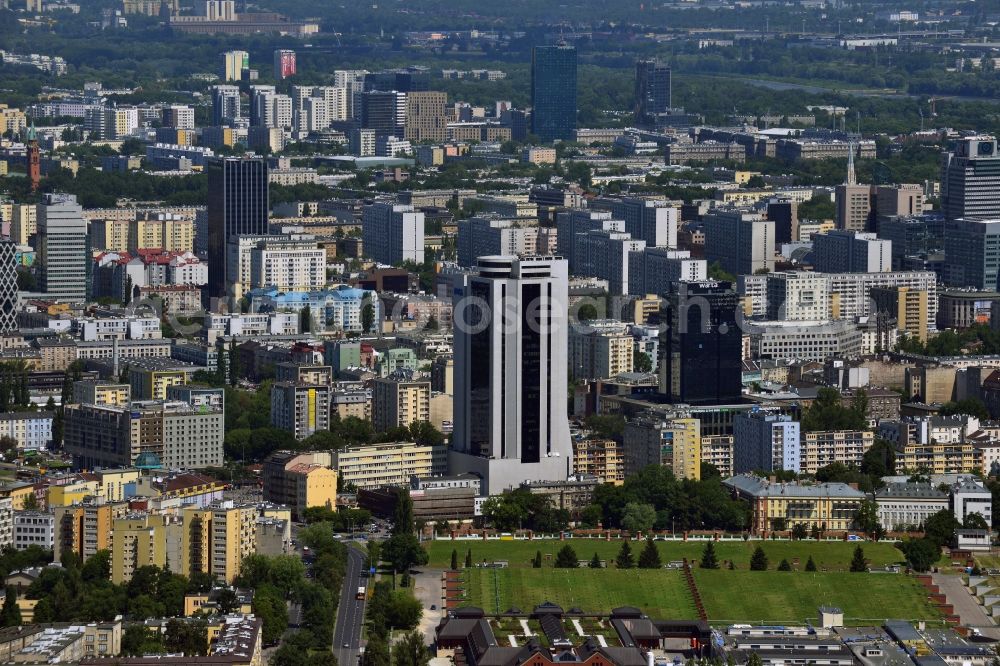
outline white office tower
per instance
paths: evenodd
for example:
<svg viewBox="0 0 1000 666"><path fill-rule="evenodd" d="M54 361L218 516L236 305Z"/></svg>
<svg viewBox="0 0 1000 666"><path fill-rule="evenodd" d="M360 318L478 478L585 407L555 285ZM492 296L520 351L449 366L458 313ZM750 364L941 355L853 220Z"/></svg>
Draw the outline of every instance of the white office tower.
<svg viewBox="0 0 1000 666"><path fill-rule="evenodd" d="M449 460L450 474L475 473L482 477L482 495L493 495L526 481L565 480L572 469L572 453L566 409L568 330L568 271L566 261L557 257L540 257L480 256L476 274L457 276L454 288L454 431Z"/></svg>
<svg viewBox="0 0 1000 666"><path fill-rule="evenodd" d="M40 290L50 298L75 302L85 302L88 294L88 226L82 215L82 209L72 194L46 194L38 209L37 228L37 264L39 268Z"/></svg>

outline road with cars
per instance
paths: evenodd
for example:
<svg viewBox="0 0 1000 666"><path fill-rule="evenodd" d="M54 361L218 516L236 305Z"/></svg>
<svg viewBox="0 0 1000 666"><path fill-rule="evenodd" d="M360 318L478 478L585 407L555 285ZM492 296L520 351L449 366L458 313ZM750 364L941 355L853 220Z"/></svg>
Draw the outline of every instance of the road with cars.
<svg viewBox="0 0 1000 666"><path fill-rule="evenodd" d="M358 548L348 545L348 559L337 613L332 650L341 666L355 666L358 662L362 647L361 637L364 620L365 600L356 599L359 587L367 588L368 578L363 575L367 561L366 555Z"/></svg>

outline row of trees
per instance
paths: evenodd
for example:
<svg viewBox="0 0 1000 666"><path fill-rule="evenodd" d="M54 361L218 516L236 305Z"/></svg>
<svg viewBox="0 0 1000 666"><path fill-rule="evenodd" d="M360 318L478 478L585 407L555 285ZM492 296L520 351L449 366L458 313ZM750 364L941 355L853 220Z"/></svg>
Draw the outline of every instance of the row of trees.
<svg viewBox="0 0 1000 666"><path fill-rule="evenodd" d="M402 490L397 497L390 537L382 545L369 541L369 564L376 567L382 560L393 566L393 581L381 580L376 583L366 611L368 627L368 642L362 658L362 666L426 666L431 658L422 636L418 631L414 631L422 615L422 605L414 596L411 589L409 572L412 567L426 564L429 554L422 548L416 535L412 501L407 490ZM401 589L395 589L396 572L403 572ZM393 631L405 631L399 639L394 640Z"/></svg>
<svg viewBox="0 0 1000 666"><path fill-rule="evenodd" d="M240 576L240 582L254 588L254 612L261 614L264 624L264 643L273 643L283 636L288 623L287 602L297 603L300 607L299 630L284 639L269 662L276 666L336 666L337 662L331 650L334 625L340 592L344 581L347 559L347 547L334 537L331 524L319 522L305 527L299 533L299 541L311 549L313 556L311 566L312 580L305 577L305 567L297 556L280 556L269 558L254 555L245 559Z"/></svg>

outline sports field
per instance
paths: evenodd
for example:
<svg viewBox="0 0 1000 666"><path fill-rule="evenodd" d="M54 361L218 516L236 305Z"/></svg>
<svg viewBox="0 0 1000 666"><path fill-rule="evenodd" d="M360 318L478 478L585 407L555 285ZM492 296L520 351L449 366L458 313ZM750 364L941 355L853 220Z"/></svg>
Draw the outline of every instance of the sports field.
<svg viewBox="0 0 1000 666"><path fill-rule="evenodd" d="M621 547L621 540L578 539L554 540L440 540L427 543L431 566L445 568L450 566L452 551L457 550L459 567L464 563L467 552L471 550L473 563L507 561L510 568L529 568L536 552L541 552L544 566L551 567L557 552L567 543L573 547L579 559L590 560L594 553L607 562L613 561ZM794 568L802 570L811 555L820 571L847 571L857 543L837 541L718 541L715 546L717 558L724 563L732 560L737 569L748 570L751 556L758 544L764 549L773 568L783 559L788 559ZM704 541L656 541L663 562L685 559L698 560L706 546ZM890 543L878 543L860 542L871 568L903 562L903 554ZM644 543L632 541L633 556L637 558Z"/></svg>
<svg viewBox="0 0 1000 666"><path fill-rule="evenodd" d="M809 573L804 572L695 570L695 578L710 620L718 625L732 622L801 623L816 619L818 605L833 605L844 609L846 623L856 625L878 624L887 619L938 619L938 612L928 603L926 592L914 579L901 574L829 572ZM482 607L489 613L502 613L514 605L525 611L545 601L555 602L567 610L575 606L587 612L605 612L622 605L638 606L651 617L658 619L688 619L696 617L693 599L679 570L553 569L522 568L473 568L464 570L466 599L463 604Z"/></svg>

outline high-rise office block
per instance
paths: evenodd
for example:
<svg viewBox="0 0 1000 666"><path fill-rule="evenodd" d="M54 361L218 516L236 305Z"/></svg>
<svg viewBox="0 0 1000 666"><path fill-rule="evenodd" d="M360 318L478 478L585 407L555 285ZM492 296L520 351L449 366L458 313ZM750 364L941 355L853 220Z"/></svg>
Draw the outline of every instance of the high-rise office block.
<svg viewBox="0 0 1000 666"><path fill-rule="evenodd" d="M971 287L976 289L994 291L998 289L998 275L1000 275L1000 219L987 219L981 220L960 218L946 221L944 238L945 252L944 282L950 286L957 287Z"/></svg>
<svg viewBox="0 0 1000 666"><path fill-rule="evenodd" d="M554 46L543 46L535 47L532 52L531 88L532 116L532 133L542 141L569 140L573 138L573 132L576 128L577 104L577 53L575 47L561 44Z"/></svg>
<svg viewBox="0 0 1000 666"><path fill-rule="evenodd" d="M881 234L881 223L887 218L897 216L911 217L923 214L924 198L923 186L916 184L901 184L897 185L888 185L872 186L875 205L876 230Z"/></svg>
<svg viewBox="0 0 1000 666"><path fill-rule="evenodd" d="M648 123L653 115L665 113L671 108L671 71L670 67L656 60L638 60L635 66L635 119L637 123Z"/></svg>
<svg viewBox="0 0 1000 666"><path fill-rule="evenodd" d="M775 259L775 226L773 221L767 220L759 213L749 213L738 210L730 210L718 209L704 216L703 226L705 241L705 258L710 264L717 261L723 269L735 275L748 275L764 270L773 271Z"/></svg>
<svg viewBox="0 0 1000 666"><path fill-rule="evenodd" d="M698 282L707 280L707 264L705 260L692 258L689 250L676 250L664 247L647 247L639 251L631 253L628 266L630 272L628 286L630 294L638 296L667 294L672 283L680 281Z"/></svg>
<svg viewBox="0 0 1000 666"><path fill-rule="evenodd" d="M892 241L879 239L874 233L837 230L822 234L813 235L813 263L816 271L828 273L855 272L883 272L891 270L892 256Z"/></svg>
<svg viewBox="0 0 1000 666"><path fill-rule="evenodd" d="M443 142L447 139L447 119L445 115L445 107L447 103L447 94L443 92L424 91L407 93L407 108L405 126L405 138L415 143L424 141Z"/></svg>
<svg viewBox="0 0 1000 666"><path fill-rule="evenodd" d="M223 55L222 79L225 81L242 81L244 70L249 70L249 53L245 51L235 50L226 52Z"/></svg>
<svg viewBox="0 0 1000 666"><path fill-rule="evenodd" d="M869 229L872 223L872 214L873 210L871 189L870 185L848 184L836 185L835 192L836 215L835 222L837 229L849 231L865 231Z"/></svg>
<svg viewBox="0 0 1000 666"><path fill-rule="evenodd" d="M405 135L406 114L407 108L406 93L394 91L372 91L361 94L361 113L360 120L362 128L375 130L377 136L393 136L401 138Z"/></svg>
<svg viewBox="0 0 1000 666"><path fill-rule="evenodd" d="M474 472L482 477L482 495L495 494L525 481L564 480L572 468L572 454L566 409L568 328L568 275L566 261L553 257L518 258L506 256L479 257L477 274L459 276L455 282L454 365L455 402L453 443L449 461L452 473Z"/></svg>
<svg viewBox="0 0 1000 666"><path fill-rule="evenodd" d="M373 259L384 264L396 264L406 261L412 261L419 264L424 262L424 212L414 211L413 206L377 202L364 208L362 224L363 240L365 253Z"/></svg>
<svg viewBox="0 0 1000 666"><path fill-rule="evenodd" d="M296 51L285 49L279 49L274 51L274 78L279 81L290 77L296 75Z"/></svg>
<svg viewBox="0 0 1000 666"><path fill-rule="evenodd" d="M660 336L659 355L660 392L671 402L693 404L724 404L739 401L742 390L742 334L737 322L738 297L728 282L682 282L673 284L661 312L661 322L666 326Z"/></svg>
<svg viewBox="0 0 1000 666"><path fill-rule="evenodd" d="M210 161L206 168L208 175L208 235L209 269L208 297L223 298L229 295L226 280L228 254L226 246L232 237L242 235L263 235L267 233L269 208L267 162L260 158L221 158Z"/></svg>
<svg viewBox="0 0 1000 666"><path fill-rule="evenodd" d="M766 217L775 223L775 243L776 247L782 244L797 241L799 236L798 227L798 203L790 198L776 198L769 201L766 208Z"/></svg>
<svg viewBox="0 0 1000 666"><path fill-rule="evenodd" d="M948 221L962 218L1000 218L1000 154L995 137L976 137L960 140L953 151L942 154L941 179L941 195L942 209Z"/></svg>
<svg viewBox="0 0 1000 666"><path fill-rule="evenodd" d="M82 215L82 209L72 194L46 194L38 210L37 233L37 254L36 263L39 268L39 289L51 298L83 303L88 297L90 263L87 224Z"/></svg>
<svg viewBox="0 0 1000 666"><path fill-rule="evenodd" d="M945 220L941 213L924 213L914 217L894 216L880 218L878 229L878 237L892 241L892 269L902 271L909 257L918 258L925 258L933 254L944 254Z"/></svg>
<svg viewBox="0 0 1000 666"><path fill-rule="evenodd" d="M218 126L228 125L242 117L239 86L223 85L212 86L212 103L213 125Z"/></svg>
<svg viewBox="0 0 1000 666"><path fill-rule="evenodd" d="M6 333L17 329L16 315L18 308L17 265L17 244L8 239L0 239L0 333Z"/></svg>
<svg viewBox="0 0 1000 666"><path fill-rule="evenodd" d="M591 208L610 211L614 219L624 220L624 230L634 238L645 241L647 247L677 247L677 230L679 222L679 210L664 200L656 200L634 197L612 198L597 198L589 204Z"/></svg>

